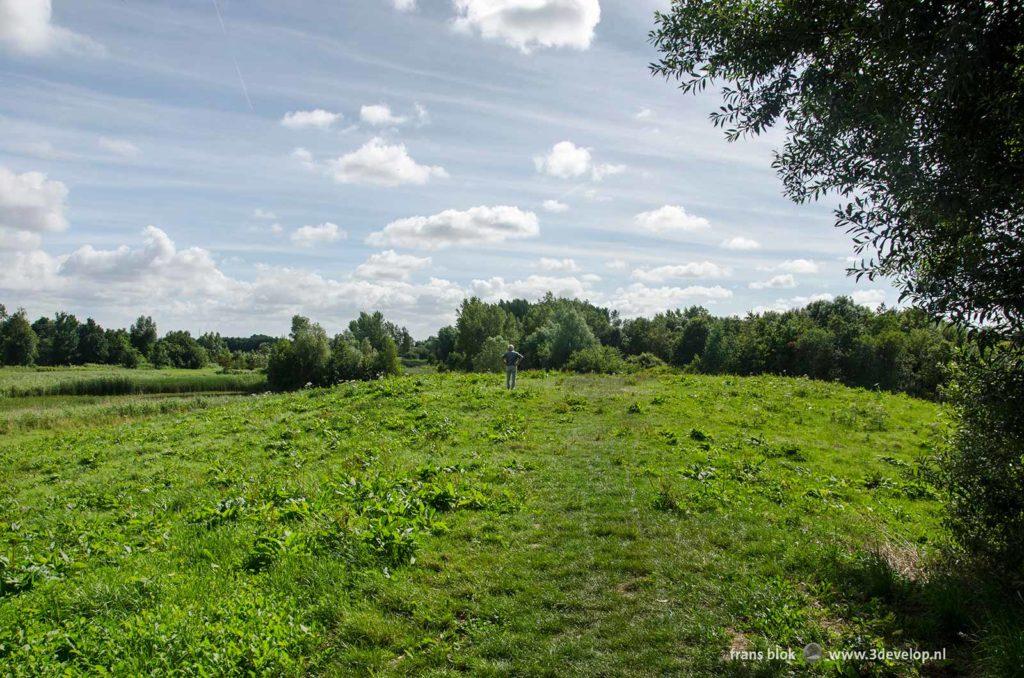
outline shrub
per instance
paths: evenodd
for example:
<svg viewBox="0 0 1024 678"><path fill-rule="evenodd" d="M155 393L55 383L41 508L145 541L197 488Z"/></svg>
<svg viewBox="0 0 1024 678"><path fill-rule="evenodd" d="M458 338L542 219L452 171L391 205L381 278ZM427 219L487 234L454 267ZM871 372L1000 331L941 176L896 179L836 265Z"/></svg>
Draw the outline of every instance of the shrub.
<svg viewBox="0 0 1024 678"><path fill-rule="evenodd" d="M295 316L292 321L292 339L278 341L272 349L267 368L268 385L275 390L286 390L300 388L307 384L322 386L330 382L330 369L331 349L326 333L322 327L301 316Z"/></svg>
<svg viewBox="0 0 1024 678"><path fill-rule="evenodd" d="M665 362L654 354L645 352L634 356L629 356L626 360L629 367L635 370L642 370L665 366Z"/></svg>
<svg viewBox="0 0 1024 678"><path fill-rule="evenodd" d="M501 336L492 336L485 340L472 360L472 370L480 372L498 372L502 370L502 357L507 350L508 342Z"/></svg>
<svg viewBox="0 0 1024 678"><path fill-rule="evenodd" d="M1015 579L1018 586L1024 583L1024 349L1001 347L983 356L975 354L962 356L953 365L951 383L946 393L953 404L953 431L940 453L937 484L946 494L946 522L957 544L982 563Z"/></svg>
<svg viewBox="0 0 1024 678"><path fill-rule="evenodd" d="M566 367L571 371L583 373L604 373L613 374L625 371L627 365L618 349L610 346L594 346L573 352Z"/></svg>

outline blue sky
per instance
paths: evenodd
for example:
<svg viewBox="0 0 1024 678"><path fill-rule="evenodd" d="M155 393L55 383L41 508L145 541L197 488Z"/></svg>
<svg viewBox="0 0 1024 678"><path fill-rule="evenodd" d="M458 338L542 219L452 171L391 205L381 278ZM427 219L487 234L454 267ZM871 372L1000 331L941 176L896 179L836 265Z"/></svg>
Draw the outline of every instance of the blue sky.
<svg viewBox="0 0 1024 678"><path fill-rule="evenodd" d="M655 55L646 38L661 0L216 0L0 0L0 302L41 316L63 308L117 327L146 312L164 329L217 330L225 334L285 333L290 315L303 312L335 332L360 310L379 309L421 337L452 321L463 296L536 298L548 289L619 308L627 316L701 303L718 315L793 306L824 295L851 294L868 305L897 300L893 290L878 282L857 284L844 273L853 246L832 224L831 202L800 206L787 202L769 163L780 133L731 144L707 121L718 95L688 96L647 72Z"/></svg>

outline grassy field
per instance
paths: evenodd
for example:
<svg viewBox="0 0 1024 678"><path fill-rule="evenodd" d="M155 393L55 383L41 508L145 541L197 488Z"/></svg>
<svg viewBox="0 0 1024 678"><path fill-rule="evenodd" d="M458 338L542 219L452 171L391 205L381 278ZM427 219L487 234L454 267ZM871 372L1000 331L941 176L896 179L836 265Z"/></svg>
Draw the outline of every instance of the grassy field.
<svg viewBox="0 0 1024 678"><path fill-rule="evenodd" d="M778 675L787 673L952 674L979 652L962 641L961 591L927 589L918 578L938 531L934 491L919 475L916 460L932 446L942 416L936 404L798 379L666 375L594 376L524 373L517 392L505 392L497 375L418 375L291 394L235 398L113 425L102 421L0 437L0 674L113 673L435 675ZM803 663L801 649L812 640L828 649L948 649L948 661L826 659L812 667ZM796 662L756 661L743 653L795 648ZM947 605L950 615L920 613Z"/></svg>
<svg viewBox="0 0 1024 678"><path fill-rule="evenodd" d="M251 392L265 388L265 376L257 371L225 374L215 367L200 369L132 369L102 365L90 365L78 367L0 367L0 397L20 397L105 395L174 394L205 392Z"/></svg>

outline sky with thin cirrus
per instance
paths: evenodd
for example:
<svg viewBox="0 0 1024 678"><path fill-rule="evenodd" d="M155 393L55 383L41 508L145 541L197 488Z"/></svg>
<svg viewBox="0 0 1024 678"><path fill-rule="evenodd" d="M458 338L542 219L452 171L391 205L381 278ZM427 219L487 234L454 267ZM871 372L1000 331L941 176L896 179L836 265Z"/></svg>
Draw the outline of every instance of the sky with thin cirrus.
<svg viewBox="0 0 1024 678"><path fill-rule="evenodd" d="M835 199L798 207L785 199L770 163L781 132L729 144L708 120L718 95L686 96L647 70L656 54L646 38L662 0L246 0L0 0L0 269L0 302L37 316L65 309L116 327L144 312L164 329L217 330L223 334L286 333L291 314L304 313L337 332L360 310L381 310L421 338L450 322L462 297L535 298L546 292L586 298L632 316L698 304L720 315L789 307L845 294L866 305L897 301L893 289L879 282L856 282L845 274L853 246L831 223Z"/></svg>

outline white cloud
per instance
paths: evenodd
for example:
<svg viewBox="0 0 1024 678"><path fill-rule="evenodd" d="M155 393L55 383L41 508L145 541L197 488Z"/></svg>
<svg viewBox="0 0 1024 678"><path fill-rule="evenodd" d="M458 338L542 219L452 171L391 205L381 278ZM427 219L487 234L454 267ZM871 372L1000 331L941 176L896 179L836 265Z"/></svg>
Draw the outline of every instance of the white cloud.
<svg viewBox="0 0 1024 678"><path fill-rule="evenodd" d="M670 286L649 287L641 283L635 283L627 287L617 289L604 304L616 309L625 317L649 316L656 313L698 303L709 303L719 300L731 298L733 293L722 286L691 286L683 288Z"/></svg>
<svg viewBox="0 0 1024 678"><path fill-rule="evenodd" d="M368 235L367 243L376 246L393 246L426 249L438 249L454 245L475 245L496 244L507 240L533 237L539 234L539 224L536 214L510 206L477 206L464 211L449 210L430 216L418 216L396 220L390 223L381 230Z"/></svg>
<svg viewBox="0 0 1024 678"><path fill-rule="evenodd" d="M275 222L269 226L269 231L274 235L278 235L283 234L284 230L283 226L279 223Z"/></svg>
<svg viewBox="0 0 1024 678"><path fill-rule="evenodd" d="M544 210L553 213L562 213L569 210L569 206L557 200L549 199L544 201L542 205Z"/></svg>
<svg viewBox="0 0 1024 678"><path fill-rule="evenodd" d="M486 280L474 279L471 284L471 293L488 301L517 298L536 299L543 297L549 291L557 297L586 298L589 293L589 287L587 283L573 276L560 277L537 275L532 275L524 279L508 281L501 277L493 277Z"/></svg>
<svg viewBox="0 0 1024 678"><path fill-rule="evenodd" d="M414 11L417 6L417 0L391 0L394 8L400 11L407 12Z"/></svg>
<svg viewBox="0 0 1024 678"><path fill-rule="evenodd" d="M311 152L306 149L301 147L297 147L291 152L291 157L299 163L304 168L311 171L317 169L317 165Z"/></svg>
<svg viewBox="0 0 1024 678"><path fill-rule="evenodd" d="M102 46L89 38L52 23L52 6L50 0L0 0L0 44L13 53L28 56L40 56L54 52L64 52L89 55L101 55L104 51Z"/></svg>
<svg viewBox="0 0 1024 678"><path fill-rule="evenodd" d="M538 264L541 270L549 272L578 272L580 268L573 258L568 258L559 259L542 257Z"/></svg>
<svg viewBox="0 0 1024 678"><path fill-rule="evenodd" d="M651 109L647 108L643 108L635 114L634 118L637 120L647 120L653 117L653 113Z"/></svg>
<svg viewBox="0 0 1024 678"><path fill-rule="evenodd" d="M341 120L343 116L339 113L335 113L322 109L315 109L306 111L294 111L286 113L281 119L280 124L291 129L301 129L308 128L329 129L332 125Z"/></svg>
<svg viewBox="0 0 1024 678"><path fill-rule="evenodd" d="M759 249L761 247L760 243L752 239L740 236L738 236L725 240L721 243L721 247L731 250L740 251L746 251Z"/></svg>
<svg viewBox="0 0 1024 678"><path fill-rule="evenodd" d="M360 119L366 123L375 126L396 126L404 124L408 119L403 116L397 116L393 114L389 106L385 104L363 105L360 110Z"/></svg>
<svg viewBox="0 0 1024 678"><path fill-rule="evenodd" d="M485 38L499 40L526 53L537 47L568 47L578 49L588 49L601 15L599 0L454 0L456 11L455 27L460 30L477 32Z"/></svg>
<svg viewBox="0 0 1024 678"><path fill-rule="evenodd" d="M112 138L103 136L98 139L97 143L100 148L110 153L126 158L134 158L141 154L140 148L130 141L123 139Z"/></svg>
<svg viewBox="0 0 1024 678"><path fill-rule="evenodd" d="M219 270L209 252L201 248L178 249L165 232L152 225L143 230L144 240L142 248L133 248L123 245L113 250L98 250L87 244L64 258L58 268L61 283L72 295L103 299L117 303L151 304L155 302L180 303L181 297L221 299L228 303L237 300L236 295L244 286L230 279Z"/></svg>
<svg viewBox="0 0 1024 678"><path fill-rule="evenodd" d="M0 226L0 250L31 251L39 248L42 240L39 234L23 230L18 230L8 229Z"/></svg>
<svg viewBox="0 0 1024 678"><path fill-rule="evenodd" d="M537 171L553 176L566 179L578 177L586 173L590 170L592 162L590 149L579 147L570 141L562 141L555 144L547 155L535 157L534 161Z"/></svg>
<svg viewBox="0 0 1024 678"><path fill-rule="evenodd" d="M874 308L885 302L887 297L885 290L879 289L855 290L851 296L854 302L858 304Z"/></svg>
<svg viewBox="0 0 1024 678"><path fill-rule="evenodd" d="M424 185L434 178L447 178L448 174L442 167L422 165L413 160L409 155L404 144L391 145L379 137L375 137L358 149L339 158L326 162L327 173L340 183L368 184L384 186L395 186L403 184Z"/></svg>
<svg viewBox="0 0 1024 678"><path fill-rule="evenodd" d="M274 212L262 209L263 208L255 208L251 216L256 219L267 220L273 220L277 219L277 215Z"/></svg>
<svg viewBox="0 0 1024 678"><path fill-rule="evenodd" d="M595 181L599 181L606 177L624 172L626 165L608 163L598 164L593 162L591 149L577 146L572 141L562 141L555 144L546 155L534 157L534 164L537 171L548 175L564 179L578 178L587 174Z"/></svg>
<svg viewBox="0 0 1024 678"><path fill-rule="evenodd" d="M786 299L778 299L772 304L765 306L759 306L752 309L756 313L763 313L767 311L773 311L781 313L792 309L804 307L816 301L831 301L835 297L827 292L806 296L797 296Z"/></svg>
<svg viewBox="0 0 1024 678"><path fill-rule="evenodd" d="M309 225L303 226L295 230L291 236L291 241L302 247L307 247L317 244L333 242L347 238L347 233L336 224L330 222L326 222L318 225Z"/></svg>
<svg viewBox="0 0 1024 678"><path fill-rule="evenodd" d="M749 289L774 289L791 288L796 287L796 282L792 274L782 274L773 277L765 281L755 281L748 284Z"/></svg>
<svg viewBox="0 0 1024 678"><path fill-rule="evenodd" d="M762 268L762 270L779 271L790 273L809 274L819 272L819 265L812 260L804 259L790 259L782 262L776 265Z"/></svg>
<svg viewBox="0 0 1024 678"><path fill-rule="evenodd" d="M371 279L406 280L410 278L412 273L430 265L431 257L418 257L411 255L398 254L393 250L388 250L383 252L372 255L355 269L354 273L355 277Z"/></svg>
<svg viewBox="0 0 1024 678"><path fill-rule="evenodd" d="M671 279L684 278L720 278L727 277L730 273L729 269L709 261L695 262L679 265L668 265L646 269L638 268L632 272L632 277L643 282L652 283L661 283Z"/></svg>
<svg viewBox="0 0 1024 678"><path fill-rule="evenodd" d="M29 172L17 174L0 165L0 227L14 231L51 232L64 230L68 225L64 214L68 189L62 182L47 179L46 175L38 172Z"/></svg>
<svg viewBox="0 0 1024 678"><path fill-rule="evenodd" d="M634 217L633 223L640 230L657 235L669 236L681 233L692 232L709 228L710 224L707 219L686 213L684 207L672 205L666 205L658 209L638 214Z"/></svg>
<svg viewBox="0 0 1024 678"><path fill-rule="evenodd" d="M622 259L613 259L605 262L606 269L615 270L624 270L628 268L628 262Z"/></svg>

